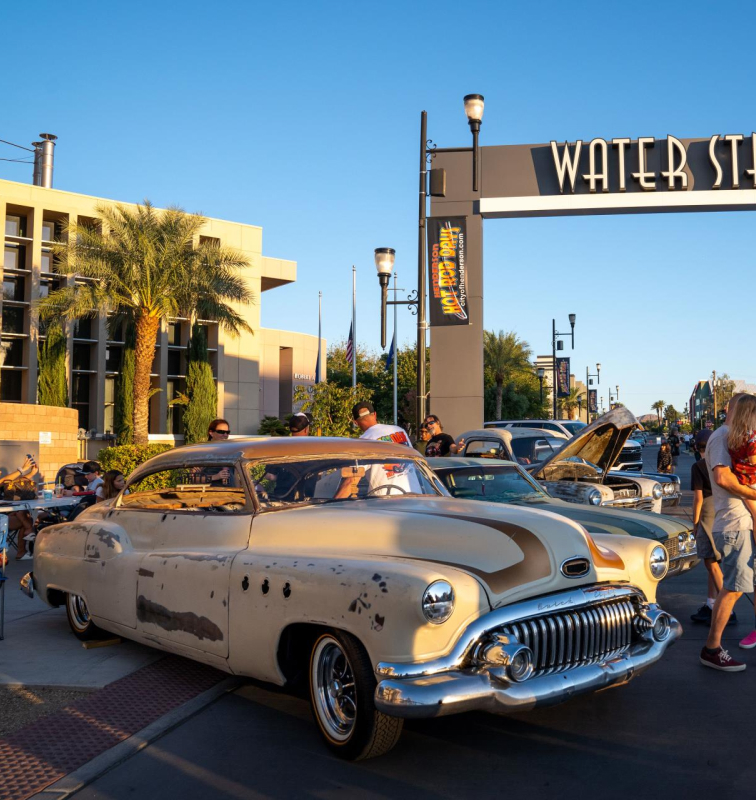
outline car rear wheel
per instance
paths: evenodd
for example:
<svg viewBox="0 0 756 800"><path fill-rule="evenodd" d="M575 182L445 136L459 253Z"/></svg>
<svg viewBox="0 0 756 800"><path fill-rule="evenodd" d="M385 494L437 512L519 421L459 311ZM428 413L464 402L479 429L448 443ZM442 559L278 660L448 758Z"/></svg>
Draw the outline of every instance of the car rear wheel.
<svg viewBox="0 0 756 800"><path fill-rule="evenodd" d="M78 595L68 593L66 596L66 610L69 624L73 632L80 640L84 641L102 638L105 632L94 624L91 620L85 599Z"/></svg>
<svg viewBox="0 0 756 800"><path fill-rule="evenodd" d="M319 637L313 645L310 661L309 680L313 714L330 750L342 759L359 760L379 756L389 751L399 741L404 719L388 716L378 711L373 703L376 681L370 661L362 644L350 634L335 630Z"/></svg>

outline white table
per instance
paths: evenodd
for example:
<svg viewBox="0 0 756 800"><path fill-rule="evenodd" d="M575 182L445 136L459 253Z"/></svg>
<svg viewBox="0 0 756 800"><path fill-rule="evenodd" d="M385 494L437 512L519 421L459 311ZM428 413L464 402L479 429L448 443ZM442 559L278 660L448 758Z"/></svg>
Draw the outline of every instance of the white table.
<svg viewBox="0 0 756 800"><path fill-rule="evenodd" d="M4 637L4 617L5 595L7 552L9 541L8 514L20 511L28 511L35 521L40 512L52 508L61 508L74 506L81 500L82 496L65 497L48 499L35 499L19 501L7 501L0 504L0 637L1 641Z"/></svg>

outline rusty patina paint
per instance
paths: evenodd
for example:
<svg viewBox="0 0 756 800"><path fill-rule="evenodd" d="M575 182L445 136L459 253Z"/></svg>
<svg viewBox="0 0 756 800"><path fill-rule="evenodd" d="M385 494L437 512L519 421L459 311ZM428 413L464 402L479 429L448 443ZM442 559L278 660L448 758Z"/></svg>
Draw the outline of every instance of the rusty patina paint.
<svg viewBox="0 0 756 800"><path fill-rule="evenodd" d="M140 595L137 600L137 618L141 622L154 624L167 631L181 631L202 640L207 639L211 641L222 641L224 637L220 628L206 617L201 617L191 612L175 612Z"/></svg>

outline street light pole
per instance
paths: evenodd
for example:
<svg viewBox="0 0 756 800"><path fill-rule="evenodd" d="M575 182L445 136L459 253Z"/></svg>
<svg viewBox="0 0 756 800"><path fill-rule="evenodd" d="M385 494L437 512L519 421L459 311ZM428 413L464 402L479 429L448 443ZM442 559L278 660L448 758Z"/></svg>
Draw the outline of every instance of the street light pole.
<svg viewBox="0 0 756 800"><path fill-rule="evenodd" d="M574 349L574 329L576 318L576 314L569 314L569 319L571 327L571 333L556 332L555 319L552 319L552 368L553 372L552 383L552 393L553 419L557 419L557 400L558 388L557 365L557 356L556 356L558 337L570 335L572 342L572 349ZM561 340L558 344L562 345Z"/></svg>
<svg viewBox="0 0 756 800"><path fill-rule="evenodd" d="M418 258L418 281L417 304L418 315L417 328L417 378L416 423L418 434L420 426L426 415L426 332L427 328L426 313L426 244L427 194L427 112L423 110L421 116L419 176Z"/></svg>
<svg viewBox="0 0 756 800"><path fill-rule="evenodd" d="M543 367L539 367L537 370L537 376L539 380L540 388L540 403L543 407L543 383L544 379L545 371Z"/></svg>
<svg viewBox="0 0 756 800"><path fill-rule="evenodd" d="M588 393L587 398L587 423L590 424L590 415L591 411L590 406L590 387L592 384L591 378L595 377L597 380L597 385L600 384L600 374L601 364L597 362L596 367L597 372L593 374L588 373L590 368L586 367L586 389ZM596 412L598 412L598 402L596 405Z"/></svg>

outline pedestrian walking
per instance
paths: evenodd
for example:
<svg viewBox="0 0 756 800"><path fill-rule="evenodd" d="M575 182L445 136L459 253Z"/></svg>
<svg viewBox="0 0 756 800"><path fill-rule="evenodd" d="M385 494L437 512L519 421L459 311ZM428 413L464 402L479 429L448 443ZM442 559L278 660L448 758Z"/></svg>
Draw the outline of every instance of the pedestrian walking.
<svg viewBox="0 0 756 800"><path fill-rule="evenodd" d="M667 474L672 473L672 457L669 443L665 441L661 445L657 458L657 472Z"/></svg>
<svg viewBox="0 0 756 800"><path fill-rule="evenodd" d="M680 451L680 438L677 432L673 432L669 439L670 449L672 460L672 472L675 472L677 468Z"/></svg>
<svg viewBox="0 0 756 800"><path fill-rule="evenodd" d="M691 487L693 491L693 522L698 556L703 560L708 576L708 586L707 601L690 617L694 623L711 624L712 612L717 597L722 587L722 573L719 564L721 556L714 544L712 530L715 514L714 503L708 471L704 460L699 460L691 467ZM711 431L701 430L696 434L695 443L699 452L704 453ZM727 624L736 624L737 618L733 611Z"/></svg>
<svg viewBox="0 0 756 800"><path fill-rule="evenodd" d="M732 461L728 449L729 430L734 421L740 431L747 424L737 410L744 394L735 394L727 406L725 424L713 433L706 444L704 456L709 474L715 508L715 516L712 528L715 549L721 554L722 587L715 602L708 639L700 654L700 663L708 667L727 672L743 671L747 666L731 657L721 645L722 634L737 601L743 593L754 591L753 550L753 519L743 500L756 500L756 489L740 483L732 469ZM750 419L749 406L744 406L745 416Z"/></svg>

